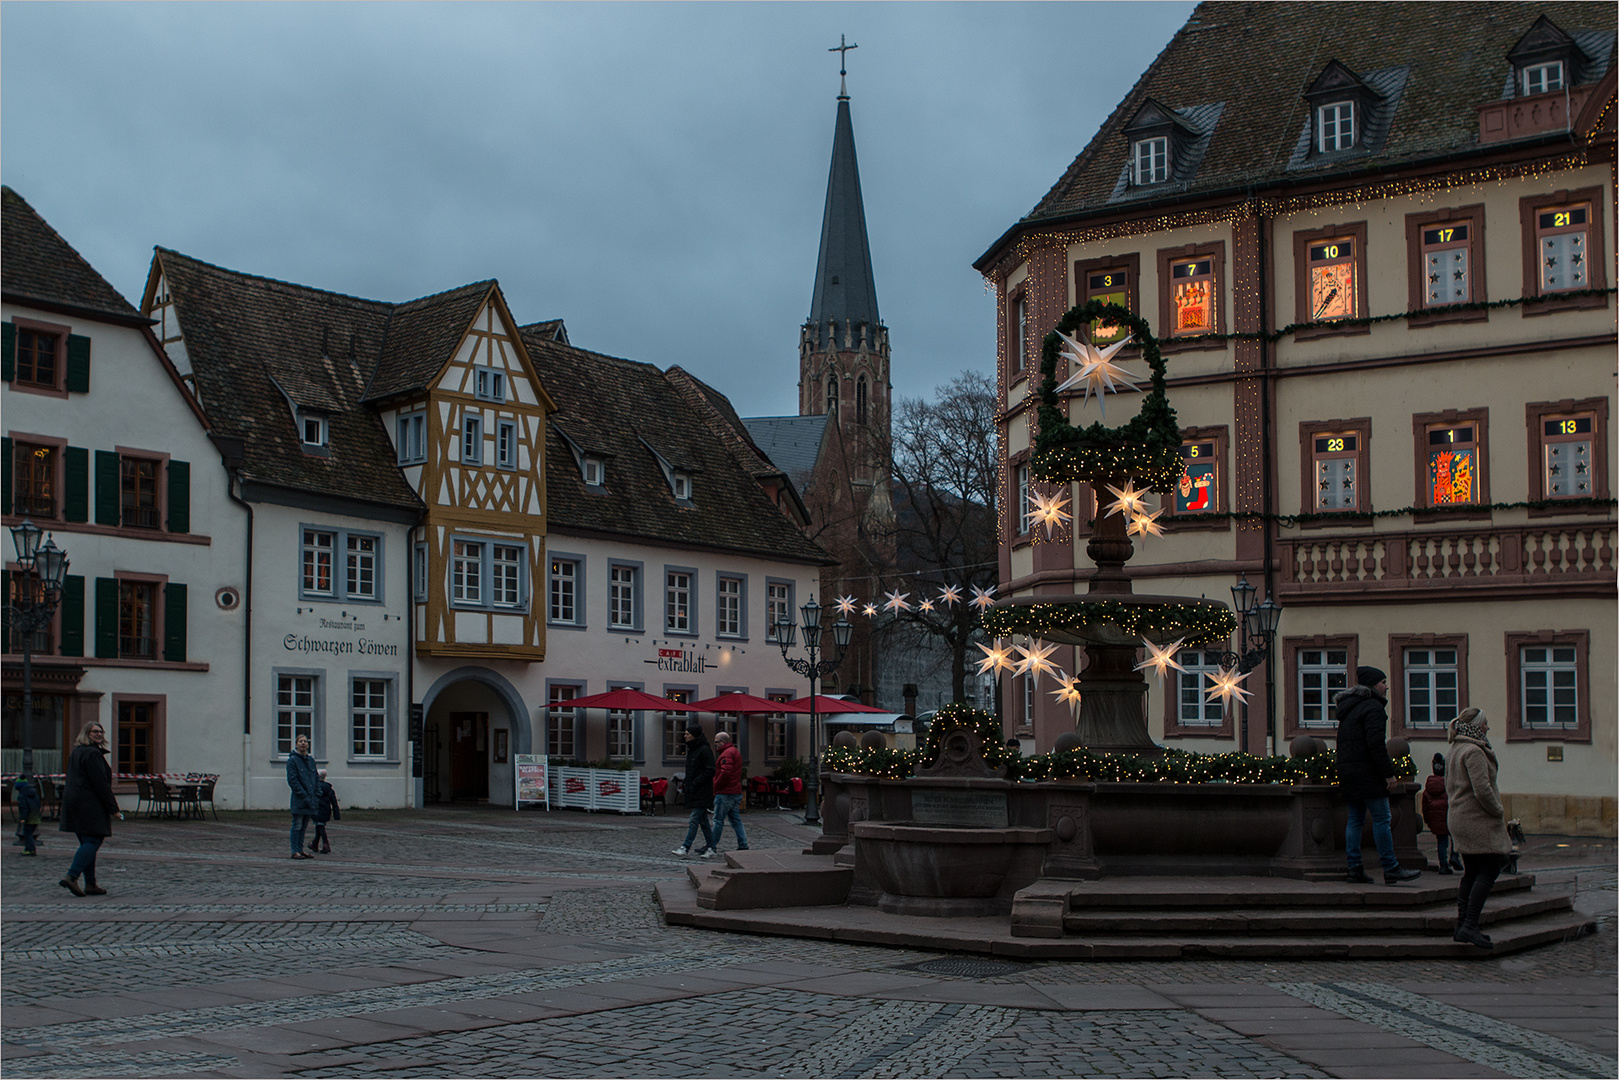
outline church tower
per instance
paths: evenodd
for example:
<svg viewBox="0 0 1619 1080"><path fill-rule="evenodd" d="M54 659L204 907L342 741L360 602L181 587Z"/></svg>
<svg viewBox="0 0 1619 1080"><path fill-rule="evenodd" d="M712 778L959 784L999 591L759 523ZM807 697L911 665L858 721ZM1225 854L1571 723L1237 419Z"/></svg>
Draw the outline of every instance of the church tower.
<svg viewBox="0 0 1619 1080"><path fill-rule="evenodd" d="M847 461L847 477L862 517L889 513L891 402L889 335L879 316L846 83L846 70L842 70L828 186L810 316L801 329L799 399L800 416L829 415Z"/></svg>

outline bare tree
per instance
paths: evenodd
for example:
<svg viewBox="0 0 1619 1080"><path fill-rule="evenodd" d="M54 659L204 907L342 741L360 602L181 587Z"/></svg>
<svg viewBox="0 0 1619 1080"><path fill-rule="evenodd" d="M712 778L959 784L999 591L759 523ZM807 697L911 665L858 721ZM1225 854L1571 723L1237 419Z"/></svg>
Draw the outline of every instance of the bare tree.
<svg viewBox="0 0 1619 1080"><path fill-rule="evenodd" d="M997 582L998 548L996 503L998 478L995 382L987 376L968 371L935 390L933 400L903 399L893 421L893 470L892 563L885 577L899 590L922 592L935 602L930 612L915 607L897 616L950 645L952 700L964 700L969 646L979 625L978 612L968 604L974 586L985 588ZM938 588L953 585L962 596L953 606L937 602Z"/></svg>

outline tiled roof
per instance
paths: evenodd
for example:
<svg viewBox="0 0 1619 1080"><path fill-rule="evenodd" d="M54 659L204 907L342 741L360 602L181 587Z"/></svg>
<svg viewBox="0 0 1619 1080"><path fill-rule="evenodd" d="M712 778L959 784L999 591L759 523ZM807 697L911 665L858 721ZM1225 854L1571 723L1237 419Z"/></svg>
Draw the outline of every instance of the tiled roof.
<svg viewBox="0 0 1619 1080"><path fill-rule="evenodd" d="M482 281L430 296L395 305L374 375L363 399L377 401L399 394L424 390L443 368L495 286L494 281Z"/></svg>
<svg viewBox="0 0 1619 1080"><path fill-rule="evenodd" d="M1478 146L1478 106L1500 99L1510 73L1507 53L1543 14L1574 39L1588 56L1579 82L1597 82L1613 63L1615 18L1612 4L1576 2L1529 3L1463 0L1451 3L1373 2L1289 3L1203 2L1116 108L1057 183L1020 225L1110 211L1130 149L1122 130L1148 98L1214 126L1194 175L1142 192L1145 199L1282 183L1313 182L1336 175L1391 167L1473 150ZM1305 164L1294 155L1311 115L1303 93L1334 59L1385 96L1387 132L1370 151Z"/></svg>
<svg viewBox="0 0 1619 1080"><path fill-rule="evenodd" d="M750 555L827 566L835 560L801 533L770 500L753 475L707 424L678 385L655 366L582 350L551 339L535 325L521 331L537 371L558 406L547 434L547 501L553 530L621 535L649 541L734 551ZM649 445L677 467L690 468L694 473L692 507L679 507ZM587 488L559 429L585 451L606 457L604 487Z"/></svg>
<svg viewBox="0 0 1619 1080"><path fill-rule="evenodd" d="M391 305L227 270L160 247L155 255L174 304L200 399L218 435L240 438L245 449L240 473L246 480L362 502L416 510L424 505L396 466L393 444L375 413L361 401L390 328ZM287 399L327 416L329 445L325 457L304 452Z"/></svg>
<svg viewBox="0 0 1619 1080"><path fill-rule="evenodd" d="M800 488L806 487L818 459L829 421L829 415L747 418L743 422L754 442L768 458L789 475Z"/></svg>
<svg viewBox="0 0 1619 1080"><path fill-rule="evenodd" d="M0 188L3 216L0 220L0 276L5 294L21 299L32 298L119 316L126 320L138 317L138 312L14 190L8 186Z"/></svg>
<svg viewBox="0 0 1619 1080"><path fill-rule="evenodd" d="M677 365L665 371L665 376L744 468L755 477L779 476L784 472L757 447L727 397Z"/></svg>

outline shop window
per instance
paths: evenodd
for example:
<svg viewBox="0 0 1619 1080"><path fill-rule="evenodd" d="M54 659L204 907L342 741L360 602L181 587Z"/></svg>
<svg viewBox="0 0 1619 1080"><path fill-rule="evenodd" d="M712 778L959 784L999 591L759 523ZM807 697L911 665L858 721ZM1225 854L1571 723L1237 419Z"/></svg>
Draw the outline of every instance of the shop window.
<svg viewBox="0 0 1619 1080"><path fill-rule="evenodd" d="M1301 447L1305 464L1303 505L1308 513L1369 512L1370 504L1366 481L1369 452L1370 419L1301 424Z"/></svg>
<svg viewBox="0 0 1619 1080"><path fill-rule="evenodd" d="M1418 459L1418 506L1437 509L1489 504L1487 437L1488 409L1416 415L1412 420Z"/></svg>
<svg viewBox="0 0 1619 1080"><path fill-rule="evenodd" d="M1558 294L1606 289L1602 212L1605 197L1599 187L1549 195L1525 197L1519 201L1524 251L1524 293L1530 297L1554 297ZM1607 296L1599 294L1567 297L1525 304L1520 309L1526 318L1574 308L1607 307Z"/></svg>
<svg viewBox="0 0 1619 1080"><path fill-rule="evenodd" d="M1297 299L1295 321L1302 324L1330 323L1364 317L1367 305L1366 224L1362 222L1298 232L1294 236ZM1341 327L1314 326L1295 332L1296 341L1332 334L1369 332L1369 324L1355 323Z"/></svg>
<svg viewBox="0 0 1619 1080"><path fill-rule="evenodd" d="M1508 670L1508 713L1506 736L1509 741L1548 739L1585 742L1590 740L1589 657L1589 632L1583 630L1506 635Z"/></svg>

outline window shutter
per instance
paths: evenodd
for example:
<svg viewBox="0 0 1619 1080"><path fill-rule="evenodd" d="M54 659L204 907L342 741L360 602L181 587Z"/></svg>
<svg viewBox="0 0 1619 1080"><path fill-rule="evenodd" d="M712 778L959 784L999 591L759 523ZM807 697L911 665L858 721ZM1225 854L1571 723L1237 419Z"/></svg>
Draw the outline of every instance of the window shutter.
<svg viewBox="0 0 1619 1080"><path fill-rule="evenodd" d="M15 371L15 325L9 321L0 325L0 335L4 336L0 343L0 381L10 382L14 379Z"/></svg>
<svg viewBox="0 0 1619 1080"><path fill-rule="evenodd" d="M13 496L12 491L14 463L13 439L0 437L0 511L9 515L13 509ZM10 327L8 322L5 326Z"/></svg>
<svg viewBox="0 0 1619 1080"><path fill-rule="evenodd" d="M189 462L171 460L168 464L167 489L168 531L175 533L188 533L190 522L190 499Z"/></svg>
<svg viewBox="0 0 1619 1080"><path fill-rule="evenodd" d="M164 660L174 662L184 662L186 658L187 638L187 587L183 584L170 582L164 586Z"/></svg>
<svg viewBox="0 0 1619 1080"><path fill-rule="evenodd" d="M120 524L120 468L119 455L115 452L97 450L95 457L96 487L95 520L97 524L116 527Z"/></svg>
<svg viewBox="0 0 1619 1080"><path fill-rule="evenodd" d="M66 388L69 392L88 393L90 388L90 337L76 335L68 335L67 344Z"/></svg>
<svg viewBox="0 0 1619 1080"><path fill-rule="evenodd" d="M83 576L67 575L64 580L60 609L61 642L60 655L82 657L84 653L85 606L85 580Z"/></svg>
<svg viewBox="0 0 1619 1080"><path fill-rule="evenodd" d="M118 654L118 582L111 578L96 578L95 615L95 654L96 658L116 659Z"/></svg>
<svg viewBox="0 0 1619 1080"><path fill-rule="evenodd" d="M71 522L87 522L89 518L89 452L86 448L69 446L64 453L65 486L64 491L64 519Z"/></svg>

